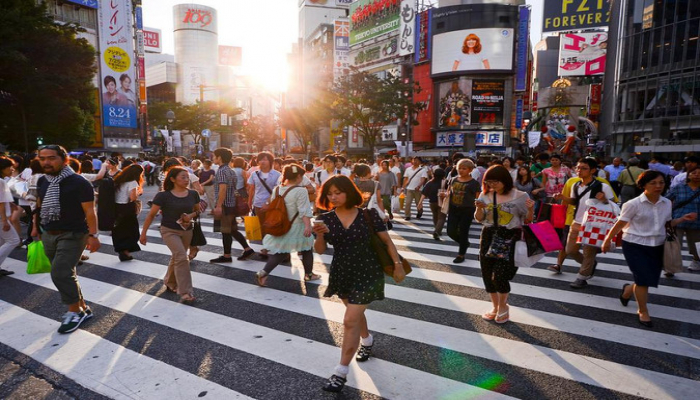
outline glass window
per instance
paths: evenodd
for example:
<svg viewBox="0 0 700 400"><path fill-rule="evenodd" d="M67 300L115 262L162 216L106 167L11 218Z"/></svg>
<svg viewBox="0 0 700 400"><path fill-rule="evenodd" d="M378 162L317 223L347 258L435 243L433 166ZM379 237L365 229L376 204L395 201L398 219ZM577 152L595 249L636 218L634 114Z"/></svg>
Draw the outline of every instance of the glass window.
<svg viewBox="0 0 700 400"><path fill-rule="evenodd" d="M664 28L663 47L663 53L662 64L669 64L671 61L672 50L673 36L673 25L668 25Z"/></svg>
<svg viewBox="0 0 700 400"><path fill-rule="evenodd" d="M662 43L661 39L662 32L662 28L658 28L653 31L653 42L651 50L651 55L650 66L653 67L659 65L660 60Z"/></svg>
<svg viewBox="0 0 700 400"><path fill-rule="evenodd" d="M688 22L688 32L687 51L686 55L685 60L694 61L697 57L698 37L698 33L700 22L698 19L694 19Z"/></svg>
<svg viewBox="0 0 700 400"><path fill-rule="evenodd" d="M700 2L699 2L695 0L691 1L687 0L682 0L683 2L687 1L689 4L689 12L685 14L688 15L690 19L691 18L695 18L700 17Z"/></svg>
<svg viewBox="0 0 700 400"><path fill-rule="evenodd" d="M673 62L679 62L683 60L683 53L686 42L686 22L679 22L676 26L675 40Z"/></svg>
<svg viewBox="0 0 700 400"><path fill-rule="evenodd" d="M641 33L633 36L633 44L630 50L630 58L632 62L630 71L632 71L640 69L641 61L641 49L640 45L641 39Z"/></svg>
<svg viewBox="0 0 700 400"><path fill-rule="evenodd" d="M641 49L640 66L641 69L646 69L649 65L649 60L650 38L650 32L649 31L642 33Z"/></svg>
<svg viewBox="0 0 700 400"><path fill-rule="evenodd" d="M676 4L676 0L666 0L664 6L663 17L663 21L664 25L668 24L672 24L674 21L675 14L674 12Z"/></svg>

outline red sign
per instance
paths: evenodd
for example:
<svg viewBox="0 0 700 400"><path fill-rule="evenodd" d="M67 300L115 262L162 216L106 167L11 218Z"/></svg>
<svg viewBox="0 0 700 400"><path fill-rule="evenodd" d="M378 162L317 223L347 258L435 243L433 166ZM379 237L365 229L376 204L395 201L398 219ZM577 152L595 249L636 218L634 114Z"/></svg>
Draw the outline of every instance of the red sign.
<svg viewBox="0 0 700 400"><path fill-rule="evenodd" d="M592 116L598 115L600 114L600 110L602 94L602 84L592 84L590 87L590 110L589 114Z"/></svg>
<svg viewBox="0 0 700 400"><path fill-rule="evenodd" d="M144 57L138 57L138 79L143 80L145 80L145 61Z"/></svg>
<svg viewBox="0 0 700 400"><path fill-rule="evenodd" d="M182 22L187 23L199 24L201 28L205 27L213 22L213 18L210 11L195 9L188 9L186 14Z"/></svg>
<svg viewBox="0 0 700 400"><path fill-rule="evenodd" d="M161 34L160 30L151 30L147 28L143 30L144 42L144 46L146 49L146 51L153 52L162 52L161 38Z"/></svg>

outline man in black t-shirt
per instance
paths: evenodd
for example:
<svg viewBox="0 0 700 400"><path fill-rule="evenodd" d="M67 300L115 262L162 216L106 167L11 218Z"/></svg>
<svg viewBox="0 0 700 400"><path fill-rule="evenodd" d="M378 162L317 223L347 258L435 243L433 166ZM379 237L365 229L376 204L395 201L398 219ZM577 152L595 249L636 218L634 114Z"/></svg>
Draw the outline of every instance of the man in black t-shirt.
<svg viewBox="0 0 700 400"><path fill-rule="evenodd" d="M40 147L38 157L45 175L39 179L37 186L38 190L37 208L32 236L39 236L39 226L41 226L41 237L45 252L51 263L51 277L61 296L62 303L69 305L58 333L69 333L74 331L86 320L93 316L92 311L85 303L76 272L76 266L84 249L94 252L100 248L97 230L97 218L94 211L94 193L91 183L68 167L68 157L65 148L55 145Z"/></svg>

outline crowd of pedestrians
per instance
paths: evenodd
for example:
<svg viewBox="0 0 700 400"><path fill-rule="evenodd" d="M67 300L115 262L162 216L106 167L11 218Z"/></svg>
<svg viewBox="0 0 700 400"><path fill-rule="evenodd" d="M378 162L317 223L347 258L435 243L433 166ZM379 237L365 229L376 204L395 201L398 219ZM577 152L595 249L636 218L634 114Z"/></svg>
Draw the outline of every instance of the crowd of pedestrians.
<svg viewBox="0 0 700 400"><path fill-rule="evenodd" d="M318 281L322 276L313 272L314 251L323 255L330 245L334 249L325 297L338 296L346 307L340 360L323 390L337 392L343 389L353 356L359 363L370 359L374 343L364 314L370 303L384 299L384 273L371 239L378 237L395 266L389 273L398 284L405 278L402 261L388 233L395 218L402 214L405 223L422 218L426 202L432 215L432 239L443 241L443 229L455 244L455 264L465 263L471 242L469 233L473 222L483 226L477 245L483 284L493 304L481 317L499 324L508 323L510 282L519 271L515 248L529 225L551 219L546 215L557 207L564 210L560 223L553 226L561 244L556 263L545 267L559 275L566 257L581 265L570 284L572 289L583 290L595 276L598 254L611 251L620 234L623 253L635 281L622 287L620 302L626 306L632 297L637 301L639 322L646 327L653 326L647 305L648 287L657 287L663 270L664 244L669 228L686 241L693 258L687 270L700 271L700 258L696 245L700 240L700 221L696 218L700 203L700 171L696 156L685 157L683 164L672 167L659 157L646 162L635 157L624 160L616 156L608 166L591 157L568 161L558 154L538 154L530 164L525 158L495 157L468 158L457 152L451 158L427 162L420 157L351 161L336 153L309 161L262 152L248 159L236 157L230 149L218 148L207 159L191 160L181 157L154 159L126 159L118 154L100 158L84 155L75 159L61 146L49 145L26 157L0 157L0 266L13 250L40 238L51 264L51 277L68 309L58 331L69 334L94 315L82 295L75 267L100 248L99 231L112 236L112 246L120 261L129 262L148 242L150 226L158 219L160 236L172 255L163 279L165 290L176 293L184 304L197 301L189 265L200 250L201 215L214 216L214 231L221 234L224 252L210 263L230 263L254 258L266 262L253 281L264 288L273 270L297 254L303 263L303 282ZM257 215L261 251L254 251L240 224ZM608 210L615 220L601 233L591 226L591 209ZM149 208L143 224L139 223L144 186L157 185L160 189L153 199L143 199ZM274 231L268 225L273 205L280 208L283 231ZM20 220L27 224L26 234L22 235ZM0 277L14 273L0 268ZM233 250L234 238L241 249Z"/></svg>

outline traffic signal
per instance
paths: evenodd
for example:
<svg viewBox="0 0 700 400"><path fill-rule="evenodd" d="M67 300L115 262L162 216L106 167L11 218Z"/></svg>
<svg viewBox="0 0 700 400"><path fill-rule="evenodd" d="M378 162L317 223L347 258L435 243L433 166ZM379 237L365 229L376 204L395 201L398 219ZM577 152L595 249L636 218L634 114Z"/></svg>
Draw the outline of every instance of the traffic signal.
<svg viewBox="0 0 700 400"><path fill-rule="evenodd" d="M41 146L42 145L43 145L44 140L42 136L38 136L36 140L37 140L37 145Z"/></svg>

